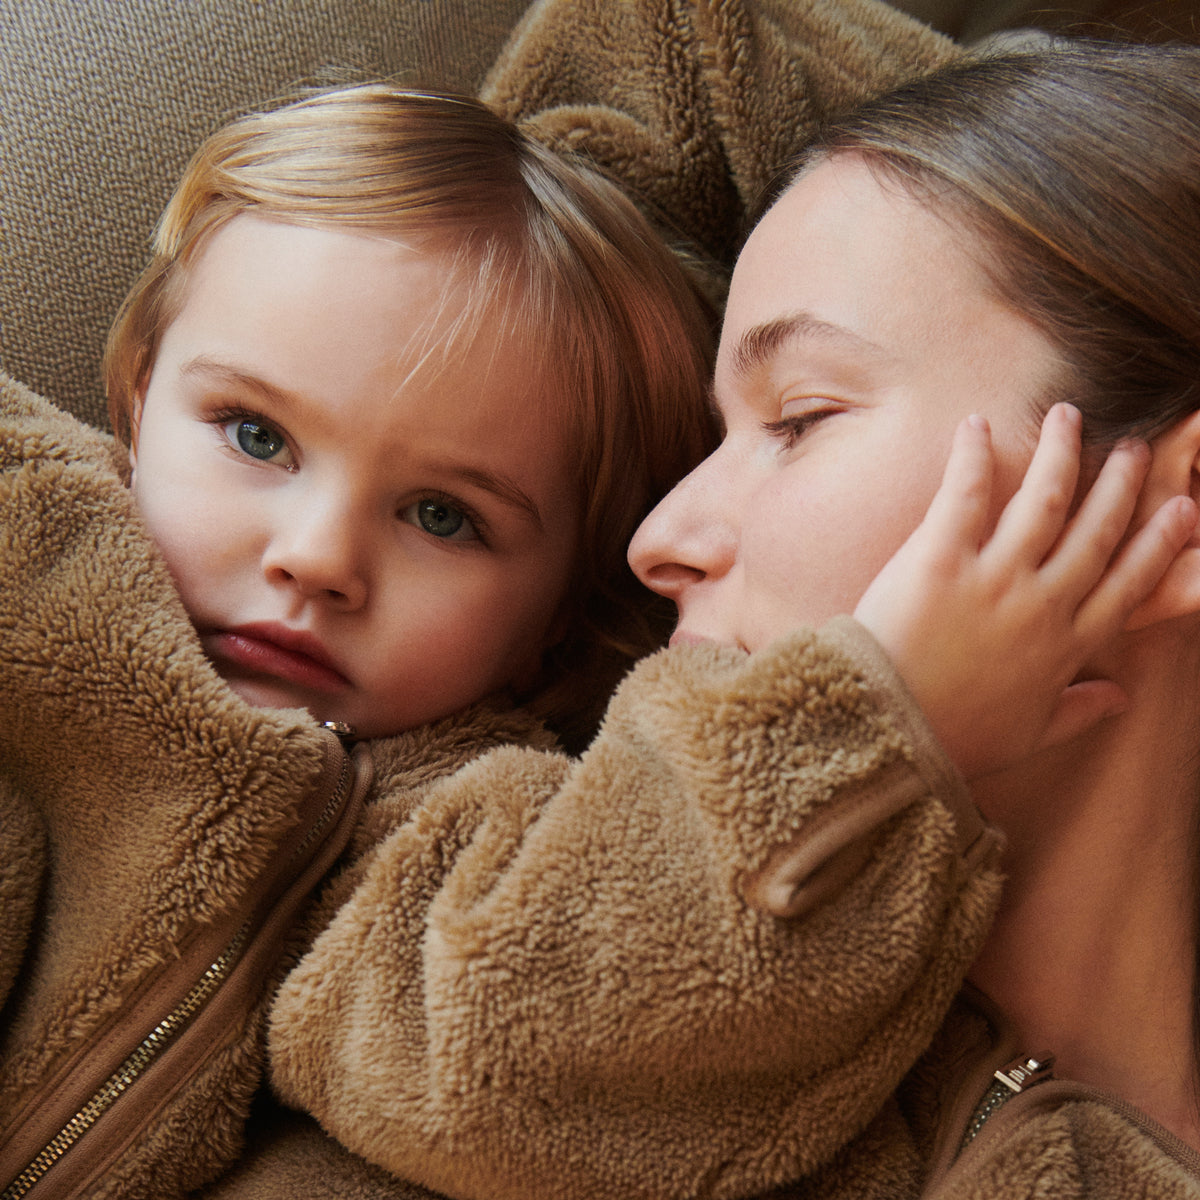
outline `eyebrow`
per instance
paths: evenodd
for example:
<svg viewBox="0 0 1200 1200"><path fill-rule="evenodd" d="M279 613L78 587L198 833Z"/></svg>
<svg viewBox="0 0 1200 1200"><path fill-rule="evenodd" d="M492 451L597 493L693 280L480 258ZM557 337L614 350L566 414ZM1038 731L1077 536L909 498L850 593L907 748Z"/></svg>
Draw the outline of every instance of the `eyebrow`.
<svg viewBox="0 0 1200 1200"><path fill-rule="evenodd" d="M807 338L844 344L857 352L877 356L882 353L881 347L847 328L821 319L806 311L799 311L753 326L742 334L732 352L731 368L737 378L744 380L763 367L789 343Z"/></svg>
<svg viewBox="0 0 1200 1200"><path fill-rule="evenodd" d="M523 513L533 524L539 532L544 532L544 522L539 508L530 495L508 476L485 468L466 466L453 462L434 464L434 469L456 477L494 495L503 502ZM284 411L298 407L298 401L293 394L255 375L201 354L184 364L180 370L183 375L208 377L238 384L256 392Z"/></svg>
<svg viewBox="0 0 1200 1200"><path fill-rule="evenodd" d="M539 509L532 497L510 478L500 473L480 468L466 467L456 464L448 464L444 469L449 473L494 495L503 502L525 514L540 533L544 531L544 523Z"/></svg>
<svg viewBox="0 0 1200 1200"><path fill-rule="evenodd" d="M256 375L241 370L229 364L223 363L206 355L199 355L181 365L180 375L208 377L240 385L259 394L285 410L297 407L297 399L293 394Z"/></svg>

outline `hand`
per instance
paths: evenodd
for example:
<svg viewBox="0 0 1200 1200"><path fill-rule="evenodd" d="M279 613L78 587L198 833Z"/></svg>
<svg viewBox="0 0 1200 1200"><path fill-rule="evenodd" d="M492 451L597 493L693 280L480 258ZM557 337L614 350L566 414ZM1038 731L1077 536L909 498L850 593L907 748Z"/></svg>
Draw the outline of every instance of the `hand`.
<svg viewBox="0 0 1200 1200"><path fill-rule="evenodd" d="M943 480L922 523L876 577L854 612L887 650L943 746L967 779L1010 765L1031 752L1070 739L1128 706L1127 694L1112 680L1076 678L1091 654L1124 628L1135 609L1153 590L1191 534L1198 514L1189 496L1172 497L1124 542L1151 457L1145 442L1123 442L1112 451L1079 509L1071 515L1080 462L1080 417L1076 408L1059 404L1046 415L1037 449L1020 488L1008 503L992 536L986 537L994 461L988 425L982 417L970 417L958 428Z"/></svg>

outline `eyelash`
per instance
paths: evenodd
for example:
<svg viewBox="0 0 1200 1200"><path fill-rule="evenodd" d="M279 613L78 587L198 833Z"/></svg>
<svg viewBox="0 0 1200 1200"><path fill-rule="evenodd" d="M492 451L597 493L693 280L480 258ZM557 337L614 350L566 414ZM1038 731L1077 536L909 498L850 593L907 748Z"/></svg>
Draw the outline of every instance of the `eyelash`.
<svg viewBox="0 0 1200 1200"><path fill-rule="evenodd" d="M835 409L819 409L799 415L784 417L776 420L763 422L761 427L768 435L781 441L785 450L791 450L809 430L823 419L834 414Z"/></svg>
<svg viewBox="0 0 1200 1200"><path fill-rule="evenodd" d="M253 462L258 461L251 456L239 451L224 434L224 427L234 421L242 421L264 425L280 433L286 442L290 442L285 432L276 422L257 411L236 407L229 407L213 411L206 419L218 432L224 443L239 459ZM450 494L436 490L420 493L416 503L422 500L431 500L451 506L461 512L474 528L479 544L487 548L491 543L491 533L488 524L476 509ZM282 467L290 472L297 470L297 465L293 462ZM406 511L409 505L403 505L399 512ZM260 465L272 465L264 460ZM455 543L459 545L467 545L470 543Z"/></svg>

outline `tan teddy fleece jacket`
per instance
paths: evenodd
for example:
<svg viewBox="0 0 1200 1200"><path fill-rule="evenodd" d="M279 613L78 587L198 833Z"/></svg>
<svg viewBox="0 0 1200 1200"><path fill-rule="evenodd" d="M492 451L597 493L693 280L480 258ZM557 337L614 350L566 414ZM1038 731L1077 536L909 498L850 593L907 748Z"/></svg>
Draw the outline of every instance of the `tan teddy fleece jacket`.
<svg viewBox="0 0 1200 1200"><path fill-rule="evenodd" d="M112 443L0 376L0 1196L171 1198L211 1177L237 1154L245 1114L263 1068L263 1015L285 936L308 893L346 842L368 773L304 713L253 711L229 692L208 665L165 570L137 526Z"/></svg>
<svg viewBox="0 0 1200 1200"><path fill-rule="evenodd" d="M583 154L611 174L665 232L668 241L697 256L708 292L717 297L749 226L791 155L819 123L865 99L951 59L962 52L951 40L878 0L533 0L483 84L480 97L543 142L560 151Z"/></svg>
<svg viewBox="0 0 1200 1200"><path fill-rule="evenodd" d="M122 457L109 437L86 427L4 376L0 378L0 1197L172 1199L214 1178L242 1152L244 1124L264 1072L266 1007L284 966L358 878L348 869L313 910L308 895L346 847L349 862L380 839L380 823L397 819L387 802L362 807L372 774L365 747L350 755L302 711L251 709L230 692L207 661L161 560L144 535L122 479ZM548 748L554 741L536 720L496 701L389 740L387 761L405 786L385 775L380 782L414 804L426 788L493 746L512 743Z"/></svg>
<svg viewBox="0 0 1200 1200"><path fill-rule="evenodd" d="M297 1121L279 1120L241 1176L215 1195L261 1200L301 1187L312 1197L419 1197L418 1183L458 1200L822 1196L831 1200L1185 1197L1200 1194L1200 1157L1119 1099L1037 1075L1019 1094L993 1074L1000 1068L1021 1088L1029 1047L1017 1046L1002 1016L961 982L983 937L1000 887L996 831L986 828L879 647L852 620L839 618L817 632L799 632L752 656L710 647L677 647L646 660L624 681L590 750L577 761L543 751L503 748L418 791L410 791L385 742L376 746L380 841L359 860L344 902L304 959L283 984L271 1014L271 1076L284 1101L315 1115L331 1138Z"/></svg>
<svg viewBox="0 0 1200 1200"><path fill-rule="evenodd" d="M750 1195L773 1179L805 1178L785 1195L916 1196L930 1164L953 1154L997 1052L976 1013L947 1007L997 893L995 846L877 649L849 622L753 657L697 648L668 651L643 664L620 691L595 748L578 763L554 754L527 719L484 711L373 745L377 779L358 823L349 867L331 882L310 920L334 920L286 984L273 1013L277 1081L371 1163L311 1128L283 1120L214 1194L418 1198L420 1178L461 1196ZM4 380L0 386L0 704L0 986L0 1153L7 1195L177 1197L232 1160L260 1065L259 1016L287 921L357 815L338 783L345 764L337 744L300 713L250 710L224 689L204 660L164 570L141 534L105 439ZM1191 1195L1187 1153L1135 1115L1072 1086L1048 1083L1007 1104L944 1180L943 1196L1024 1197L1039 1179L1055 1196ZM30 1188L8 1185L90 1094L166 1035L167 1048ZM161 1019L215 979L177 1039Z"/></svg>
<svg viewBox="0 0 1200 1200"><path fill-rule="evenodd" d="M282 988L272 1012L271 1075L283 1099L312 1113L345 1146L395 1174L459 1198L746 1196L819 1169L856 1136L877 1137L878 1113L936 1032L985 931L998 886L995 836L985 828L880 652L856 623L838 620L819 633L800 633L758 655L683 646L648 659L621 685L594 746L580 759L516 748L495 750L428 791L415 809L393 797L398 826L367 856L348 900ZM380 745L380 796L395 777Z"/></svg>

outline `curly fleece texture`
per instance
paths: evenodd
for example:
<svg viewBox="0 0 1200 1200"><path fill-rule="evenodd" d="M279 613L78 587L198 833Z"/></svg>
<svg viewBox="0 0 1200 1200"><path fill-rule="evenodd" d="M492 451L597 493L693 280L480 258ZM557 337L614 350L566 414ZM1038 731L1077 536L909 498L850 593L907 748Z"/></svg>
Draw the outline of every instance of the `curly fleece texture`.
<svg viewBox="0 0 1200 1200"><path fill-rule="evenodd" d="M743 1196L813 1171L867 1124L932 1037L985 930L996 892L995 847L934 747L913 737L888 668L858 627L848 623L791 639L749 661L734 652L679 648L649 659L621 686L597 741L579 763L540 750L497 749L442 781L366 857L356 888L281 990L272 1013L273 1082L285 1101L312 1113L348 1148L396 1174L458 1197ZM746 892L783 898L782 913L747 904ZM377 767L388 777L386 746L376 748Z"/></svg>

